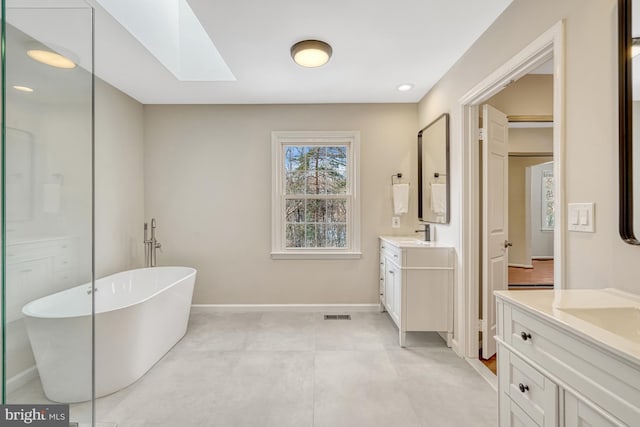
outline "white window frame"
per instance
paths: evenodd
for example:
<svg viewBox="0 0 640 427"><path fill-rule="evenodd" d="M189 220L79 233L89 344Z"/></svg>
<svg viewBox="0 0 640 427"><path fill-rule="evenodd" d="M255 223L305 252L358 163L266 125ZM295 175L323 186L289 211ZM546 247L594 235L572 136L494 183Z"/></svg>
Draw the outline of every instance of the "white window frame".
<svg viewBox="0 0 640 427"><path fill-rule="evenodd" d="M357 259L361 257L360 244L360 231L361 215L359 162L360 164L360 131L273 131L272 136L272 244L271 259ZM284 154L284 147L288 145L346 145L348 153L348 177L347 202L350 206L347 222L347 238L349 243L346 248L286 248L285 223L285 208L286 204Z"/></svg>

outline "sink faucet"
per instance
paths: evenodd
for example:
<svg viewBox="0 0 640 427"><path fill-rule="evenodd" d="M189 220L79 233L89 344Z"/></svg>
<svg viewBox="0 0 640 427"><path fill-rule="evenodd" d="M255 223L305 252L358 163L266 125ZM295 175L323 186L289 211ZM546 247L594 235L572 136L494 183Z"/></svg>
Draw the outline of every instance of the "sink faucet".
<svg viewBox="0 0 640 427"><path fill-rule="evenodd" d="M430 231L430 224L428 223L424 223L424 229L415 230L416 233L425 233L425 241L428 242L431 240Z"/></svg>

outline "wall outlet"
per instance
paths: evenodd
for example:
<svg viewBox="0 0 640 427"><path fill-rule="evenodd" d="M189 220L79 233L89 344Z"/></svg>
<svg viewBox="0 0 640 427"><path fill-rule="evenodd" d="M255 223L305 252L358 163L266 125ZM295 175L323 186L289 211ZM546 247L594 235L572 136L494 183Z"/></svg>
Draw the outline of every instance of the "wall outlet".
<svg viewBox="0 0 640 427"><path fill-rule="evenodd" d="M391 218L393 219L392 220L391 224L392 228L400 228L400 217L396 216L395 216Z"/></svg>

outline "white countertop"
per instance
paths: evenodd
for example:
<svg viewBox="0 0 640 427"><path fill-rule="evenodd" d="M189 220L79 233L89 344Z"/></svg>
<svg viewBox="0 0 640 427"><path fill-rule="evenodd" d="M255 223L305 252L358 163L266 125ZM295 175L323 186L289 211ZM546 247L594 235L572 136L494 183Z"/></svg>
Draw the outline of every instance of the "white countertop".
<svg viewBox="0 0 640 427"><path fill-rule="evenodd" d="M495 292L496 297L507 301L528 311L539 315L557 326L569 329L584 339L594 344L605 348L623 358L635 364L640 366L640 296L609 288L593 290L582 289L560 290L502 291Z"/></svg>
<svg viewBox="0 0 640 427"><path fill-rule="evenodd" d="M428 242L413 236L379 236L379 238L395 246L403 248L452 248L453 246L448 244L437 242L432 241Z"/></svg>

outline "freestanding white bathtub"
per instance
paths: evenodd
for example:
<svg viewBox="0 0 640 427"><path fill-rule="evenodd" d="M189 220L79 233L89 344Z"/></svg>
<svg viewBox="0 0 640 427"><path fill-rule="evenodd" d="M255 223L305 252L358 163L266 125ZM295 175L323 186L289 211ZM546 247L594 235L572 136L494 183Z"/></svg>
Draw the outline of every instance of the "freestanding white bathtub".
<svg viewBox="0 0 640 427"><path fill-rule="evenodd" d="M196 269L185 267L156 267L126 271L95 280L95 396L100 397L117 391L131 384L142 376L185 335L189 316L196 273ZM28 333L45 394L50 400L67 403L91 400L92 353L91 284L79 286L32 301L23 307Z"/></svg>

